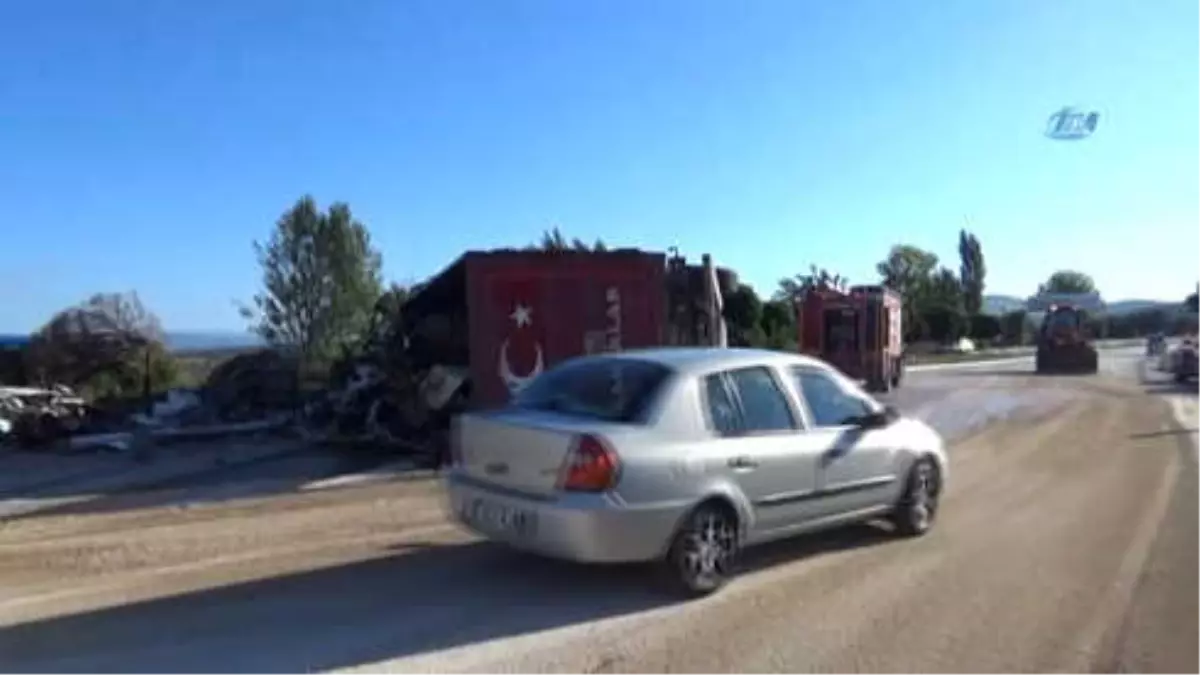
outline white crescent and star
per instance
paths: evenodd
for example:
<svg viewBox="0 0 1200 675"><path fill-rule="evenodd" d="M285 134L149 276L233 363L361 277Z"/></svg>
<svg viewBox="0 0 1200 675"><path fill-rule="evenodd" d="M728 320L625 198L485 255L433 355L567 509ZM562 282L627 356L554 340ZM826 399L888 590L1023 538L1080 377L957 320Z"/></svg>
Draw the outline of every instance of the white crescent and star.
<svg viewBox="0 0 1200 675"><path fill-rule="evenodd" d="M508 347L509 341L506 337L501 346L499 362L499 375L512 395L517 393L542 372L544 366L542 350L540 344L536 345L536 355L535 362L531 370L524 376L515 375L512 371L508 359ZM517 303L509 317L515 324L518 329L532 325L533 308L521 303Z"/></svg>
<svg viewBox="0 0 1200 675"><path fill-rule="evenodd" d="M517 304L513 311L509 316L514 322L518 328L531 325L533 309L523 304Z"/></svg>

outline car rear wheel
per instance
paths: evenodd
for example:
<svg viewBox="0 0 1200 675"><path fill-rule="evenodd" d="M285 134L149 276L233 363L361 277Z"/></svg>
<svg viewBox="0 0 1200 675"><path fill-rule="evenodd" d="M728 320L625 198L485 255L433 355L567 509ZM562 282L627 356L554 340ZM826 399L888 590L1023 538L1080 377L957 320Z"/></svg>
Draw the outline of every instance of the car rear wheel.
<svg viewBox="0 0 1200 675"><path fill-rule="evenodd" d="M668 580L679 591L688 596L696 597L709 594L721 588L732 574L738 551L738 525L735 517L726 509L714 504L704 504L691 513L675 536L665 561Z"/></svg>
<svg viewBox="0 0 1200 675"><path fill-rule="evenodd" d="M906 483L904 492L890 518L900 534L907 536L921 536L931 529L937 514L941 489L937 467L930 458L921 458L911 467Z"/></svg>

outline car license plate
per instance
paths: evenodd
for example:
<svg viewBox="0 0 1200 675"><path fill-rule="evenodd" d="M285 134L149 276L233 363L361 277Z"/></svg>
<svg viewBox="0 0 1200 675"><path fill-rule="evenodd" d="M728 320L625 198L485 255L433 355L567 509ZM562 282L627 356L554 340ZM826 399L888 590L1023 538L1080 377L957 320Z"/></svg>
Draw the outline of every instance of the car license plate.
<svg viewBox="0 0 1200 675"><path fill-rule="evenodd" d="M514 534L520 536L532 536L536 528L536 519L534 513L490 502L486 500L477 498L469 501L464 512L465 520L483 530L500 534Z"/></svg>

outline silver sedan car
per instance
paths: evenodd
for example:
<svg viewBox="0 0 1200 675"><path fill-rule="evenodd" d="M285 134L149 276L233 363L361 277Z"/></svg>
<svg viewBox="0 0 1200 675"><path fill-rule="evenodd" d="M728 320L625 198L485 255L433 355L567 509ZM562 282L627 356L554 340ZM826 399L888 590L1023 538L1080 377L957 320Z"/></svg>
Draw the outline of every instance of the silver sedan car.
<svg viewBox="0 0 1200 675"><path fill-rule="evenodd" d="M457 420L447 481L451 509L459 521L485 537L540 554L583 562L660 561L680 590L692 595L707 594L724 585L743 547L830 527L886 516L902 535L922 535L932 527L947 477L947 461L942 439L929 427L877 402L835 369L821 361L794 354L745 349L665 348L580 357L562 363L537 377L504 409L464 415Z"/></svg>

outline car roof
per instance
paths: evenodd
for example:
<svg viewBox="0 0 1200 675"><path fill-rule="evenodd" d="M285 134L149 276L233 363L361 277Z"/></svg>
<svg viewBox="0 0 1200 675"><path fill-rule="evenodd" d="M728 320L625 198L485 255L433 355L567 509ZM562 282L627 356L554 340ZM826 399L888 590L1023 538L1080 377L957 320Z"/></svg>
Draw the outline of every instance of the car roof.
<svg viewBox="0 0 1200 675"><path fill-rule="evenodd" d="M809 365L823 369L828 369L824 363L816 359L799 354L761 349L706 347L659 347L657 348L635 349L603 354L603 356L634 359L657 362L683 374L696 374L745 366L768 364L783 366Z"/></svg>

